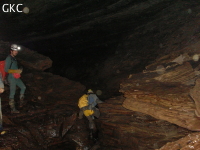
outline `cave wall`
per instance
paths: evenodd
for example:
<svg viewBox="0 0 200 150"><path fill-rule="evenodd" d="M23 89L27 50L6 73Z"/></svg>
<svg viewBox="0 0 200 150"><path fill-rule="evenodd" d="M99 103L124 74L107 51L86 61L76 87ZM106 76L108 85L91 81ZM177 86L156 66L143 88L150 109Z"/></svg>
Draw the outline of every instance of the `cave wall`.
<svg viewBox="0 0 200 150"><path fill-rule="evenodd" d="M109 91L113 93L120 88L118 85L123 81L123 78L127 78L131 73L135 73L142 72L148 64L151 64L157 61L156 59L176 51L182 50L184 48L188 49L184 51L190 51L190 55L192 55L196 52L198 52L197 46L191 46L199 41L199 12L198 14L199 6L197 2L176 1L178 2L172 4L165 8L161 11L153 16L147 16L143 18L146 24L143 24L134 29L130 30L130 32L123 36L122 40L119 42L114 55L108 58L98 69L98 80L103 81L100 79L106 79L104 83Z"/></svg>
<svg viewBox="0 0 200 150"><path fill-rule="evenodd" d="M1 13L0 15L1 25L3 30L1 31L2 35L1 39L8 41L19 43L29 48L37 51L50 57L54 61L53 66L50 71L55 74L59 74L68 78L75 80L90 80L91 76L99 76L97 71L102 70L101 75L107 71L101 69L103 62L116 53L118 53L119 46L126 38L130 33L135 34L135 29L155 18L154 15L159 14L164 9L175 4L176 2L169 0L157 0L137 1L115 0L105 2L97 0L93 1L89 0L85 1L75 1L77 2L69 1L52 1L41 0L39 1L23 0L10 1L1 1L0 4L9 3L21 3L30 9L29 14L19 13ZM132 67L141 60L136 61L132 63ZM101 80L94 80L91 81L99 83ZM125 71L126 70L127 66L126 64Z"/></svg>

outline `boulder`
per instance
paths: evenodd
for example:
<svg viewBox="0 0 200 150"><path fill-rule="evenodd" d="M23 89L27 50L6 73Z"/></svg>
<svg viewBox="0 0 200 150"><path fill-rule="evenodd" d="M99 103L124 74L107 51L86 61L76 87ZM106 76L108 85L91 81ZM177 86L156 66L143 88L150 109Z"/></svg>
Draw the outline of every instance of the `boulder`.
<svg viewBox="0 0 200 150"><path fill-rule="evenodd" d="M195 83L195 87L194 85L193 89L190 90L190 95L194 101L195 102L196 110L195 108L195 113L197 117L200 117L200 93L199 95L200 87L200 78L198 78Z"/></svg>
<svg viewBox="0 0 200 150"><path fill-rule="evenodd" d="M149 149L154 149L159 148L168 142L173 141L180 138L185 136L189 133L191 133L191 131L175 125L167 121L150 116L152 114L147 114L137 111L133 111L130 109L124 108L122 105L125 99L123 96L119 96L106 100L105 102L99 105L101 113L101 116L96 122L99 128L100 136L99 134L100 140L101 145L103 150L112 149L125 149L129 150L134 149L134 150ZM141 110L147 108L143 107L140 107Z"/></svg>
<svg viewBox="0 0 200 150"><path fill-rule="evenodd" d="M123 106L128 109L131 110L147 114L158 119L165 120L169 122L190 130L195 131L200 131L199 125L200 121L196 116L194 112L196 107L194 102L189 95L190 90L192 84L187 85L189 81L193 80L197 77L194 72L195 72L192 66L188 60L181 65L172 66L162 74L158 74L155 72L147 72L135 75L133 75L128 79L121 84L120 92L124 93L125 99Z"/></svg>
<svg viewBox="0 0 200 150"><path fill-rule="evenodd" d="M51 67L52 65L52 60L50 58L40 54L37 52L29 49L25 47L21 46L21 50L16 57L19 61L20 64L27 68L37 70L39 71L43 71ZM10 52L10 46L11 44L7 42L0 41L0 60L5 60L5 59Z"/></svg>

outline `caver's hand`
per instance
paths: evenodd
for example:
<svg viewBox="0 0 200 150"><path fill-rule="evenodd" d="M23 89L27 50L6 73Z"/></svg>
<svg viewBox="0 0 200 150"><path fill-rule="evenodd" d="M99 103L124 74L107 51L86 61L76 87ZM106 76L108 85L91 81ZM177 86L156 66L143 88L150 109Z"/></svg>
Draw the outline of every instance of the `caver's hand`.
<svg viewBox="0 0 200 150"><path fill-rule="evenodd" d="M3 93L4 92L4 88L0 88L0 93Z"/></svg>
<svg viewBox="0 0 200 150"><path fill-rule="evenodd" d="M8 73L17 73L21 74L22 72L22 70L20 69L10 69L9 68Z"/></svg>

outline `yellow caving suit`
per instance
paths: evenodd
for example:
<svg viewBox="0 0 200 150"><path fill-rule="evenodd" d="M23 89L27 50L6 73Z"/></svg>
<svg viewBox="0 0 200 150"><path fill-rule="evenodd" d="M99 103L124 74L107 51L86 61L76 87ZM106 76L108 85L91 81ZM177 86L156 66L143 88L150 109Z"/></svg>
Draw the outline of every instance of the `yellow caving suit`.
<svg viewBox="0 0 200 150"><path fill-rule="evenodd" d="M88 96L89 95L85 94L81 97L80 98L78 102L78 107L80 108L79 117L81 120L83 116L83 114L87 117L93 115L94 113L94 111L93 110L89 110L88 107Z"/></svg>
<svg viewBox="0 0 200 150"><path fill-rule="evenodd" d="M93 120L94 116L98 118L100 114L99 110L95 107L93 107L91 111L91 109L89 109L88 99L88 95L86 94L84 94L84 95L80 97L78 103L78 107L80 108L79 115L79 119L82 119L83 117L83 113L89 121L89 128L95 130L96 130L96 127Z"/></svg>

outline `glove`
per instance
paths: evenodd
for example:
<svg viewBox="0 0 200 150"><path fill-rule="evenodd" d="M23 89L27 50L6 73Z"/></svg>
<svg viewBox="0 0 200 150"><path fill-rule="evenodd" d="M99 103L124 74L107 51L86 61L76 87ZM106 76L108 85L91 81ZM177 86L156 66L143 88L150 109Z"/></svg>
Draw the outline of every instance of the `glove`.
<svg viewBox="0 0 200 150"><path fill-rule="evenodd" d="M22 72L22 70L20 69L10 69L9 68L8 73L17 73L21 74Z"/></svg>

